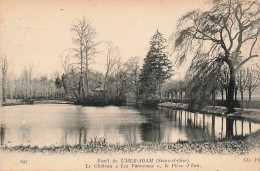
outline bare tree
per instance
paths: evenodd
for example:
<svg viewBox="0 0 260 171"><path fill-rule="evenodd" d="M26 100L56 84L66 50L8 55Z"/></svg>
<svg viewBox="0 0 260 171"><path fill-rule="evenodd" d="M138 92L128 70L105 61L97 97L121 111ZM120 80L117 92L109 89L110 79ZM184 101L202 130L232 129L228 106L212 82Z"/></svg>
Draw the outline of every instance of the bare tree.
<svg viewBox="0 0 260 171"><path fill-rule="evenodd" d="M115 73L116 90L117 94L117 100L121 100L125 98L125 94L127 93L131 93L127 95L131 97L128 98L133 100L133 101L137 103L138 91L138 76L139 72L138 57L131 57L128 61L122 64L123 63L119 62L117 63L117 67ZM132 94L134 98L132 99L131 96Z"/></svg>
<svg viewBox="0 0 260 171"><path fill-rule="evenodd" d="M74 63L72 63L72 59L71 58L70 53L69 53L64 56L62 54L60 58L63 66L63 68L65 72L61 77L62 81L62 84L66 94L69 94L70 91L72 91L73 95L78 99L82 98L78 96L80 95L79 86L81 85L77 79L77 73L75 72Z"/></svg>
<svg viewBox="0 0 260 171"><path fill-rule="evenodd" d="M248 83L248 72L249 74L248 70L243 69L245 68L240 68L238 72L237 73L237 85L239 92L240 90L241 98L241 108L243 111L244 107L244 91L246 90Z"/></svg>
<svg viewBox="0 0 260 171"><path fill-rule="evenodd" d="M6 85L7 77L8 65L8 61L6 55L4 55L1 57L2 69L2 101L3 103L6 102Z"/></svg>
<svg viewBox="0 0 260 171"><path fill-rule="evenodd" d="M260 80L260 70L258 66L257 65L257 69L252 68L247 71L248 73L248 86L247 86L249 97L249 107L248 105L249 109L251 106L251 102L252 94L256 87L259 86Z"/></svg>
<svg viewBox="0 0 260 171"><path fill-rule="evenodd" d="M107 43L107 47L106 64L106 69L104 81L104 90L107 91L107 82L108 76L113 74L116 68L116 65L120 62L120 58L119 54L120 55L118 47L115 47L113 43L110 41L108 42Z"/></svg>
<svg viewBox="0 0 260 171"><path fill-rule="evenodd" d="M89 82L88 76L89 70L89 66L93 61L93 56L97 53L96 46L101 43L94 43L94 40L96 36L96 32L92 26L92 22L88 21L84 16L82 20L78 20L76 24L74 23L71 27L71 31L76 33L76 37L73 40L77 47L68 49L68 56L73 56L80 60L76 62L71 64L72 65L76 65L75 68L79 68L80 72L80 77L78 85L78 93L80 98L82 98L86 96L86 95L89 91L89 87L88 80Z"/></svg>
<svg viewBox="0 0 260 171"><path fill-rule="evenodd" d="M135 94L135 102L137 105L138 101L139 89L139 85L138 81L140 72L139 59L139 57L133 57L131 58L127 61L125 65L127 66L127 74L129 77L130 78L126 81L130 84L128 88L128 89L132 90Z"/></svg>
<svg viewBox="0 0 260 171"><path fill-rule="evenodd" d="M29 97L32 98L32 80L33 72L32 74L33 70L33 66L31 63L29 66L29 70L28 74L29 78Z"/></svg>
<svg viewBox="0 0 260 171"><path fill-rule="evenodd" d="M222 78L221 83L223 87L223 88L225 91L225 98L227 101L228 94L229 80L230 80L229 71L228 67L226 65L221 68L222 69L221 74ZM223 98L223 95L222 96Z"/></svg>
<svg viewBox="0 0 260 171"><path fill-rule="evenodd" d="M213 0L213 6L210 10L203 12L196 10L189 12L180 19L176 36L174 48L179 52L178 57L180 64L182 63L191 52L195 52L193 59L193 67L196 66L195 73L203 71L205 76L212 76L208 68L202 71L203 67L213 68L219 72L221 72L221 68L225 63L228 67L230 76L229 80L227 102L228 113L234 112L234 93L236 72L240 67L253 58L258 57L256 46L255 46L260 34L260 3L256 0L252 1L234 0Z"/></svg>

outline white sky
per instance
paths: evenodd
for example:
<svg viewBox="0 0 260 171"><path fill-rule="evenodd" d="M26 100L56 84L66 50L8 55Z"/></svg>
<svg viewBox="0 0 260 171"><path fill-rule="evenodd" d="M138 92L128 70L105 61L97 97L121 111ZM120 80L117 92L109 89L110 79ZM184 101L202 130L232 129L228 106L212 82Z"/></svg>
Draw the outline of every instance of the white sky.
<svg viewBox="0 0 260 171"><path fill-rule="evenodd" d="M40 74L51 74L56 71L63 72L60 56L63 51L68 48L73 47L72 40L73 33L69 31L72 23L84 16L93 23L93 27L97 30L97 41L113 41L115 45L119 47L122 59L124 61L133 56L140 56L142 61L148 51L150 39L157 29L162 33L167 40L174 31L176 23L180 17L190 10L203 7L204 1L195 0L143 0L121 1L117 0L103 1L84 0L86 1L74 0L15 0L0 0L0 54L6 54L9 60L10 66L9 71L18 74L27 66L30 64L34 65L33 71L35 75ZM101 53L96 56L96 63L91 66L100 72L104 70L105 53Z"/></svg>

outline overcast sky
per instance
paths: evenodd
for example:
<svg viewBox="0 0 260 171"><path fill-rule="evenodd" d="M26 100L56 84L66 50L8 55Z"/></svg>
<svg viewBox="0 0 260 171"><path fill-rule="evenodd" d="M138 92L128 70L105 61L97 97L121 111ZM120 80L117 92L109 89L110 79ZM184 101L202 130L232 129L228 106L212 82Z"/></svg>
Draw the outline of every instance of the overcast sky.
<svg viewBox="0 0 260 171"><path fill-rule="evenodd" d="M196 0L140 0L124 1L115 0L107 1L103 0L101 1L87 0L83 1L75 0L4 0L0 0L0 54L6 54L10 63L10 71L18 75L27 65L34 64L33 72L36 74L50 74L56 71L63 72L60 56L63 51L68 48L73 47L72 40L73 34L70 30L72 23L84 16L90 21L98 34L96 41L113 41L120 51L123 62L134 56L140 56L142 61L148 51L150 39L157 29L162 33L167 40L174 31L176 24L179 18L191 9L201 8L205 5L203 1ZM105 58L104 52L96 55L96 63L91 66L99 71L103 71ZM175 58L172 55L171 59Z"/></svg>

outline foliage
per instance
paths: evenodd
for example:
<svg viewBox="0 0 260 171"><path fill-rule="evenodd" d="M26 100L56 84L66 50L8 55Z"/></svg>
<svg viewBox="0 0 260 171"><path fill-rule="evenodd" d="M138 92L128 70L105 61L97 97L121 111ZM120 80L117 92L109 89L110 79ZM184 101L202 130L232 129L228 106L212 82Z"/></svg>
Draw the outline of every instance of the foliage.
<svg viewBox="0 0 260 171"><path fill-rule="evenodd" d="M80 95L78 91L77 91L79 88L80 72L76 70L72 69L70 71L62 75L62 84L67 95L72 97L78 100L82 100L84 98L80 98ZM90 90L90 91L96 88L100 83L103 78L102 74L98 72L90 70L88 74L88 86ZM87 96L86 94L85 99Z"/></svg>
<svg viewBox="0 0 260 171"><path fill-rule="evenodd" d="M58 76L55 81L55 84L57 88L61 88L62 86L62 81Z"/></svg>
<svg viewBox="0 0 260 171"><path fill-rule="evenodd" d="M256 1L229 0L229 1L219 0L212 3L213 7L209 10L203 12L196 10L190 12L185 15L179 20L177 32L173 37L174 39L174 48L178 53L177 57L180 65L186 60L188 59L188 56L193 56L192 63L190 68L192 76L199 78L198 84L194 84L197 95L197 99L204 99L206 90L209 94L214 89L209 85L216 84L218 79L209 78L216 75L220 75L216 72L223 72L222 67L226 65L228 68L230 76L228 83L228 92L227 103L228 113L232 113L234 110L234 95L236 71L247 62L253 58L258 57L256 46L255 46L260 34L260 3ZM199 91L198 87L202 86L204 87L203 91ZM210 81L207 83L201 83L201 82Z"/></svg>
<svg viewBox="0 0 260 171"><path fill-rule="evenodd" d="M141 97L142 101L142 104L146 106L153 107L157 107L160 101L159 97L155 95L151 94L149 95L147 95L143 97Z"/></svg>
<svg viewBox="0 0 260 171"><path fill-rule="evenodd" d="M28 69L24 67L23 73L18 76L9 74L11 75L8 79L6 89L6 94L8 99L12 99L21 100L28 102L31 100L38 99L55 99L59 98L59 99L63 98L64 92L62 87L58 88L55 84L56 78L55 74L49 77L46 75L37 76L37 77L33 76L32 68Z"/></svg>
<svg viewBox="0 0 260 171"><path fill-rule="evenodd" d="M4 55L5 56L1 56L1 66L2 80L1 79L2 86L1 84L2 90L2 96L1 94L2 98L2 102L5 102L6 100L6 83L7 77L8 65L8 61L6 56Z"/></svg>
<svg viewBox="0 0 260 171"><path fill-rule="evenodd" d="M79 86L80 75L80 71L72 69L65 74L62 75L62 84L65 90L66 94L76 99L76 104L89 105L95 106L116 105L121 105L125 103L127 99L126 98L126 94L131 92L135 94L138 86L137 84L138 74L139 72L138 59L137 57L131 58L125 63L122 63L117 60L111 59L113 58L112 51L111 53L108 62L109 69L105 74L97 72L93 70L89 70L88 75L88 83L90 91L84 98L80 98L78 90ZM109 62L110 61L117 61L115 62Z"/></svg>
<svg viewBox="0 0 260 171"><path fill-rule="evenodd" d="M203 107L208 104L209 101L213 91L215 91L219 85L218 79L221 75L220 74L222 63L216 62L209 63L205 60L206 61L201 61L200 63L196 63L194 67L192 63L187 75L191 76L190 81L189 79L187 87L188 89L188 95L190 98L190 108L194 108L195 106L199 109Z"/></svg>
<svg viewBox="0 0 260 171"><path fill-rule="evenodd" d="M168 58L168 55L166 51L167 46L165 45L166 43L166 39L164 39L162 34L158 31L153 35L153 36L150 42L150 48L144 60L144 64L142 70L141 68L140 81L140 94L143 100L147 100L151 97L155 97L161 89L162 88L162 84L164 80L170 77L172 72L172 68L171 63Z"/></svg>
<svg viewBox="0 0 260 171"><path fill-rule="evenodd" d="M96 93L89 93L85 98L81 100L78 100L74 103L77 105L94 106L100 106L115 105L119 106L123 105L126 101L126 97L124 96L118 98L115 96L109 96L108 98L104 98L104 92L98 92Z"/></svg>

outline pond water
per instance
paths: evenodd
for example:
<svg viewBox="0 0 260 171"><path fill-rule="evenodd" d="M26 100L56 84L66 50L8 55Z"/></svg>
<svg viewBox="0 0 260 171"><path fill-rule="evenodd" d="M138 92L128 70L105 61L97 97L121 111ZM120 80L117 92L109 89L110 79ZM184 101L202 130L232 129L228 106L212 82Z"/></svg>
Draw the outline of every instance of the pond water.
<svg viewBox="0 0 260 171"><path fill-rule="evenodd" d="M87 107L71 105L55 105L42 104L38 105L32 105L10 106L1 107L0 119L1 137L1 146L8 146L8 147L20 145L43 146L55 146L84 144L94 139L94 137L105 139L108 143L119 144L135 144L145 142L175 142L179 140L189 140L187 141L197 140L219 138L223 138L227 136L238 135L246 135L260 129L260 125L246 121L226 119L225 117L221 117L178 110L164 109L138 109L129 106L119 107L114 106L102 107Z"/></svg>

